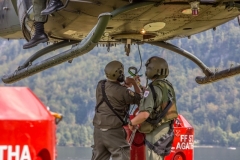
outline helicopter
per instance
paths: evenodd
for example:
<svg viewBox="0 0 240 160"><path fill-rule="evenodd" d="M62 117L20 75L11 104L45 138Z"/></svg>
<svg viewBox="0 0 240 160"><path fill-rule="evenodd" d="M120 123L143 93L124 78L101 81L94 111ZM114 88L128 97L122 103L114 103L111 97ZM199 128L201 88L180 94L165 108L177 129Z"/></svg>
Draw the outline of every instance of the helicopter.
<svg viewBox="0 0 240 160"><path fill-rule="evenodd" d="M178 38L190 37L193 35L211 29L215 30L217 26L225 23L237 17L240 25L240 0L146 0L62 0L64 5L55 12L50 14L45 25L45 33L49 36L48 46L38 51L31 56L12 73L1 76L4 83L12 83L62 63L67 62L71 63L73 59L87 53L97 46L103 46L110 50L110 48L119 44L124 44L124 50L127 56L131 53L131 45L136 44L150 44L170 50L187 58L194 62L203 72L205 76L196 76L195 81L199 84L205 84L214 82L240 73L240 65L224 70L216 72L212 72L200 59L193 54L166 41ZM34 34L33 24L34 22L32 0L0 0L0 37L6 39L26 39L28 42ZM65 51L39 62L33 62L37 59L55 50L56 50L71 45L71 49Z"/></svg>

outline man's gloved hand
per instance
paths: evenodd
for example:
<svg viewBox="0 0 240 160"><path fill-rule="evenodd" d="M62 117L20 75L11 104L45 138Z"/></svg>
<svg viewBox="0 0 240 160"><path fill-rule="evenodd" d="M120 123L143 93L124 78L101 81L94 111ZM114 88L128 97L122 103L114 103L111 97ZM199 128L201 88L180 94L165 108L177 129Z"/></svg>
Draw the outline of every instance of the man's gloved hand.
<svg viewBox="0 0 240 160"><path fill-rule="evenodd" d="M137 125L133 125L132 126L131 121L129 121L128 126L131 131L132 131L138 128L138 126Z"/></svg>
<svg viewBox="0 0 240 160"><path fill-rule="evenodd" d="M135 79L130 77L126 77L125 82L125 86L130 87L132 87L133 83L136 83Z"/></svg>
<svg viewBox="0 0 240 160"><path fill-rule="evenodd" d="M142 86L141 85L140 81L141 83L140 76L138 75L134 76L133 78L138 85L138 86Z"/></svg>

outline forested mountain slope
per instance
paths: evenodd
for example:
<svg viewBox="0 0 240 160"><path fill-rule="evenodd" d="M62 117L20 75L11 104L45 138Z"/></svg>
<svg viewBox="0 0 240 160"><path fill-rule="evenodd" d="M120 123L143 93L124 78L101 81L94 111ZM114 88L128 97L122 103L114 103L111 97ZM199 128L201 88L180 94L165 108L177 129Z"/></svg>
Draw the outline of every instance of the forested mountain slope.
<svg viewBox="0 0 240 160"><path fill-rule="evenodd" d="M90 146L92 143L92 126L91 121L94 113L95 101L95 89L97 82L105 77L103 71L106 64L112 60L119 60L123 62L126 70L130 66L135 66L139 68L140 62L137 45L132 45L132 51L129 57L125 56L123 44L112 48L108 52L106 47L97 47L89 53L75 59L71 64L65 63L42 72L13 84L7 85L0 82L1 86L29 86L39 98L53 111L59 112L64 115L64 119L59 125L58 131L59 145ZM139 46L143 61L143 67L140 73L144 74L145 70L144 64L149 57L156 55L163 57L168 61L170 68L170 74L168 79L172 82L176 89L178 112L184 115L194 127L196 135L195 139L199 139L201 144L210 145L235 146L240 146L240 77L238 76L207 85L198 85L195 81L195 77L203 75L200 69L191 61L175 53L150 45L147 44ZM215 31L210 30L197 35L192 36L191 39L185 38L168 41L180 47L181 47L197 56L213 70L217 68L220 70L229 68L231 64L237 65L240 61L239 51L240 45L240 28L235 20L221 26ZM1 76L9 72L12 72L30 56L45 45L38 45L37 47L27 50L21 49L26 40L0 40L0 74ZM145 80L143 76L142 80L144 85ZM55 51L51 55L59 53ZM128 75L127 71L124 72Z"/></svg>

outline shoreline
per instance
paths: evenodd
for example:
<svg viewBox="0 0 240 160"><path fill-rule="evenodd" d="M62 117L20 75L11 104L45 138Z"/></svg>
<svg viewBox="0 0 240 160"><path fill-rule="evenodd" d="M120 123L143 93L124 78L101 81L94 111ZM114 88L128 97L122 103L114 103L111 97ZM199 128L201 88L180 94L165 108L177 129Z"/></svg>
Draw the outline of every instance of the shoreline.
<svg viewBox="0 0 240 160"><path fill-rule="evenodd" d="M231 150L235 150L238 148L236 147L231 147L221 146L207 145L194 145L194 148L226 148Z"/></svg>

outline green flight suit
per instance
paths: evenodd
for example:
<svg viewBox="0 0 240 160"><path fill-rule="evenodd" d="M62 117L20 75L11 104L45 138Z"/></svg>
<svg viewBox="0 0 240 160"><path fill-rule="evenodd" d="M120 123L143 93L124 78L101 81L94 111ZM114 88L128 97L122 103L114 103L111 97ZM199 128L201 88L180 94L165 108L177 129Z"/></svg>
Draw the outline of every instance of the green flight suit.
<svg viewBox="0 0 240 160"><path fill-rule="evenodd" d="M33 7L34 21L39 22L46 22L47 16L43 16L41 15L41 11L45 9L46 7L46 2L48 1L44 0L32 0Z"/></svg>
<svg viewBox="0 0 240 160"><path fill-rule="evenodd" d="M153 144L159 140L163 135L167 134L170 128L170 120L164 120L158 124L157 127L149 126L150 125L145 125L143 124L148 122L143 122L143 123L140 128L139 131L142 132L146 134L146 140ZM144 93L143 98L140 102L139 111L140 112L141 112L145 111L150 113L150 117L152 116L153 112L154 104L154 100L153 95L149 86L147 88ZM146 145L145 149L146 155L146 160L162 160L165 158L162 156L157 155L154 151L150 150ZM163 99L164 99L162 90L157 86L153 85L154 89L156 93L156 106L161 106L159 105L163 103ZM175 97L175 92L174 94L174 99Z"/></svg>
<svg viewBox="0 0 240 160"><path fill-rule="evenodd" d="M121 121L109 107L104 101L102 104L96 107L93 121L94 129L94 142L92 160L106 160L110 159L110 157L114 160L130 160L130 147L126 139L126 133L122 126L123 125ZM141 99L141 95L134 92L121 85L117 82L107 81L105 84L105 91L108 99L110 103L118 114L123 119L126 114L126 112L129 108L129 104L139 104ZM95 104L99 104L102 100L103 96L102 95L102 91L101 87L102 81L100 81L97 86L96 93L96 99L97 103Z"/></svg>

